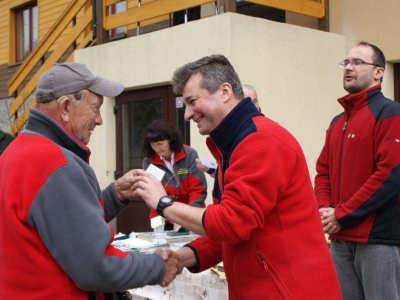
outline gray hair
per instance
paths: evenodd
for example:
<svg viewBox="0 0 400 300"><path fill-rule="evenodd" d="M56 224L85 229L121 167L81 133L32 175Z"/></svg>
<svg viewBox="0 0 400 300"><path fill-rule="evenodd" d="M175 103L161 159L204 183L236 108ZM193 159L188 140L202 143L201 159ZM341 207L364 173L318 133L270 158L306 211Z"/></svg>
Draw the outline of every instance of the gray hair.
<svg viewBox="0 0 400 300"><path fill-rule="evenodd" d="M252 90L252 91L256 92L256 89L252 86L247 84L243 84L242 87L244 89Z"/></svg>
<svg viewBox="0 0 400 300"><path fill-rule="evenodd" d="M212 94L216 92L221 85L226 82L231 85L236 99L243 99L243 92L239 77L238 76L228 59L225 56L218 54L204 57L194 62L189 63L177 69L174 73L171 82L175 95L182 95L184 87L191 76L200 73L204 76L203 77L200 83L200 87L205 89Z"/></svg>

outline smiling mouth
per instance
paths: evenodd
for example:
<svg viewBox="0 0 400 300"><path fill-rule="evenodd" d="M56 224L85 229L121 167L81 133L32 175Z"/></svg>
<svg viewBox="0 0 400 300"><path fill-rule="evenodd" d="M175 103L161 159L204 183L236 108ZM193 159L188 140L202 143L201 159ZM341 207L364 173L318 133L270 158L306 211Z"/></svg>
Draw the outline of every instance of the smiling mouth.
<svg viewBox="0 0 400 300"><path fill-rule="evenodd" d="M194 121L198 124L203 118L203 116L201 117Z"/></svg>

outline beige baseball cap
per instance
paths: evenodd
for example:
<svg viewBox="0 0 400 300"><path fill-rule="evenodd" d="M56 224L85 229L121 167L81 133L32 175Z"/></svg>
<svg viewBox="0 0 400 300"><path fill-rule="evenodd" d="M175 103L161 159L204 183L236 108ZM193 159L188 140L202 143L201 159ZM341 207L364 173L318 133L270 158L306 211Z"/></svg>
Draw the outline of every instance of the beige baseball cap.
<svg viewBox="0 0 400 300"><path fill-rule="evenodd" d="M124 86L119 83L111 81L95 75L90 71L86 65L74 62L56 64L47 71L42 74L36 88L36 101L39 103L43 103L55 99L57 99L62 96L75 93L84 89L90 90L91 92L108 97L116 97L124 90Z"/></svg>

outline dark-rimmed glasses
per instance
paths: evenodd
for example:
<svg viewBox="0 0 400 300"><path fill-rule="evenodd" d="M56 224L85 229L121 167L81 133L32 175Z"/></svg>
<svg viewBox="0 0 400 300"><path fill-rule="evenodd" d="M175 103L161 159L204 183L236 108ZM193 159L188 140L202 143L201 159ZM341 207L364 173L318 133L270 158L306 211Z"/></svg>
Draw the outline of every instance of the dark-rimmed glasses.
<svg viewBox="0 0 400 300"><path fill-rule="evenodd" d="M348 64L350 64L355 67L357 67L363 64L368 65L372 65L377 67L381 67L382 66L373 63L369 63L364 61L360 59L355 59L347 60L347 59L339 63L340 67L343 68L347 67Z"/></svg>

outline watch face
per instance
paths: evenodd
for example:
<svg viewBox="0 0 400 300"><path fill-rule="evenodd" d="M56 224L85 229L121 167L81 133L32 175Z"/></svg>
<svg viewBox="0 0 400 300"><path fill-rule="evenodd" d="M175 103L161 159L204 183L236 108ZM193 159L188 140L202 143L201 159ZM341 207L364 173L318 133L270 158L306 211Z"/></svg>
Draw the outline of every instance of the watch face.
<svg viewBox="0 0 400 300"><path fill-rule="evenodd" d="M168 197L164 197L160 200L164 203L168 203L171 202L171 199Z"/></svg>

